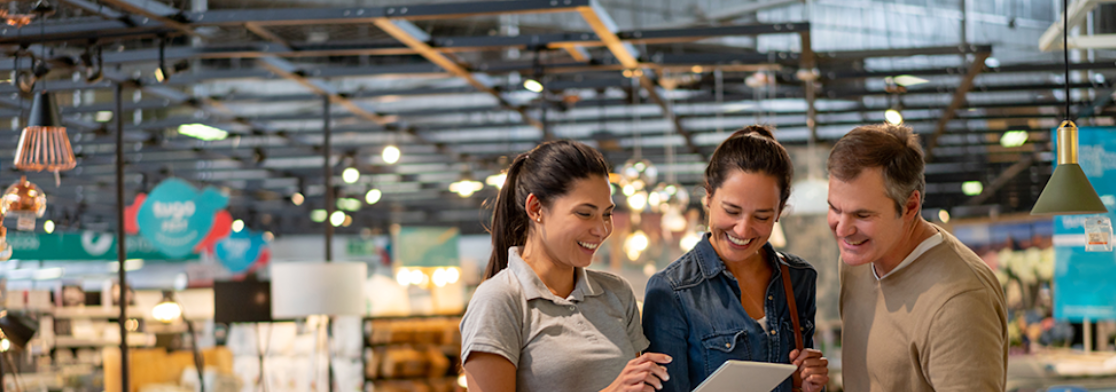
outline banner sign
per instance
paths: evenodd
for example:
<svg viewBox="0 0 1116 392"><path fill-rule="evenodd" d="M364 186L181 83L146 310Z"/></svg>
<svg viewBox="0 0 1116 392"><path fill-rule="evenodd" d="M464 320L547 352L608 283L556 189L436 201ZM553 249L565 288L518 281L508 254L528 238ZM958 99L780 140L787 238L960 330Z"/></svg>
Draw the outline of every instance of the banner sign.
<svg viewBox="0 0 1116 392"><path fill-rule="evenodd" d="M193 252L197 244L203 240L212 228L216 213L227 205L229 199L214 187L207 187L200 193L189 183L181 179L171 178L160 183L147 197L138 211L136 217L140 234L162 252L172 257L182 257Z"/></svg>
<svg viewBox="0 0 1116 392"><path fill-rule="evenodd" d="M1116 278L1116 252L1086 252L1085 247L1085 234L1084 223L1088 217L1094 217L1098 215L1074 215L1070 216L1059 216L1054 219L1055 270L1054 279L1054 317L1062 320L1079 321L1087 317L1092 320L1116 320ZM1116 147L1116 127L1080 127L1079 132L1079 164L1109 211L1106 216L1116 221ZM1056 129L1052 134L1052 140L1057 140Z"/></svg>
<svg viewBox="0 0 1116 392"><path fill-rule="evenodd" d="M215 254L218 260L232 272L237 273L247 271L260 257L266 243L263 237L262 233L252 231L248 229L244 229L239 232L233 232L215 245Z"/></svg>
<svg viewBox="0 0 1116 392"><path fill-rule="evenodd" d="M72 232L47 234L43 233L9 231L6 240L13 250L12 258L22 260L69 261L117 261L116 233L100 233L88 231L77 233ZM160 252L151 242L140 236L127 236L126 240L127 252L126 259L163 260L178 260L197 259L197 254L189 254L182 257L172 257Z"/></svg>

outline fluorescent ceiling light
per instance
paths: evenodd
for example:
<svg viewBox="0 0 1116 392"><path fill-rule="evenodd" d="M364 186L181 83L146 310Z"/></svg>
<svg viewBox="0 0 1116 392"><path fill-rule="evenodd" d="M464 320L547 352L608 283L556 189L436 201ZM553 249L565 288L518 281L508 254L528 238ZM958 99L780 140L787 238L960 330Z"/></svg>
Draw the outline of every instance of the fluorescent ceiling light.
<svg viewBox="0 0 1116 392"><path fill-rule="evenodd" d="M1003 147L1008 148L1021 147L1028 139L1028 132L1023 130L1016 130L1014 131L1008 131L1003 134L1000 139L1000 143Z"/></svg>
<svg viewBox="0 0 1116 392"><path fill-rule="evenodd" d="M970 196L975 196L981 194L983 190L983 184L979 181L967 181L962 184L962 190L965 195Z"/></svg>
<svg viewBox="0 0 1116 392"><path fill-rule="evenodd" d="M925 79L918 77L910 75L897 75L899 76L890 77L886 78L888 82L892 82L898 85L906 87L928 83L929 81Z"/></svg>
<svg viewBox="0 0 1116 392"><path fill-rule="evenodd" d="M179 126L178 131L179 134L188 136L207 141L214 141L226 139L228 135L227 131L202 124L184 124Z"/></svg>

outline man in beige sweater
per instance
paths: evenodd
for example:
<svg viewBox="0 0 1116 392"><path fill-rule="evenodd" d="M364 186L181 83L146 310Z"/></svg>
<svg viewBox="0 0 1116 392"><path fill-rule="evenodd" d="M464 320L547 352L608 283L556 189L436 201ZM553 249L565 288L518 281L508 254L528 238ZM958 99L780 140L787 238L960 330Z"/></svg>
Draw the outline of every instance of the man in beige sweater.
<svg viewBox="0 0 1116 392"><path fill-rule="evenodd" d="M846 392L937 391L1005 391L1007 357L1007 327L1004 294L996 278L982 260L948 232L920 218L925 185L923 152L916 137L907 126L883 125L859 126L837 142L829 157L828 222L840 247L841 259L842 372Z"/></svg>

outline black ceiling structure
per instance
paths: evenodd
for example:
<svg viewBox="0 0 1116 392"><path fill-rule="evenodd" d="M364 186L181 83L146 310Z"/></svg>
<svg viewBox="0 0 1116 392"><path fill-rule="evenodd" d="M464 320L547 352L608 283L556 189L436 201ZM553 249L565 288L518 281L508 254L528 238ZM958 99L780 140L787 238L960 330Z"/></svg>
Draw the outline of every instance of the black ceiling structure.
<svg viewBox="0 0 1116 392"><path fill-rule="evenodd" d="M322 98L329 99L336 195L361 199L372 186L384 192L383 201L352 213L354 224L338 233L398 224L458 225L466 232L479 232L488 214L482 203L496 194L490 187L467 199L446 189L466 171L480 178L500 171L509 157L555 137L582 140L602 150L617 168L633 156L637 142L642 154L690 188L700 183L705 160L728 132L759 120L777 127L777 138L789 147L826 146L857 125L882 122L885 109L901 107L907 124L920 133L928 152L926 208L951 208L956 215L1028 211L1052 172L1050 130L1056 126L1063 101L1071 98L1081 121L1111 124L1111 83L1099 77L1074 80L1070 98L1059 93L1061 63L997 64L994 44L814 53L807 22L621 30L596 0L512 0L373 7L179 10L152 0L57 0L57 14L22 28L0 27L0 72L28 72L37 59L51 66L48 89L55 92L78 159L78 168L61 174L61 186L53 187L53 173L27 173L49 195L48 217L64 228L107 230L114 227L114 146L110 124L96 119L111 110L114 85L124 85L132 98L124 103L128 201L170 176L225 189L231 196L229 211L253 228L281 234L319 233L321 223L310 222L310 210L323 208ZM564 31L523 26L518 36L500 35L496 16L534 13L570 13L581 20ZM716 38L785 35L798 38L798 47L772 53L721 44ZM878 70L869 64L873 58L948 57L956 66ZM0 117L19 118L31 105L13 84L0 84ZM230 131L229 139L204 141L177 134L177 126L198 122ZM10 162L15 151L20 123L0 124L0 162ZM1002 147L999 136L1006 130L1028 130L1029 140L1020 147ZM1099 61L1072 64L1072 70L1116 72L1116 62ZM378 157L386 144L399 144L404 156L391 166ZM929 83L904 87L883 80L899 75L918 76ZM163 63L184 65L161 83L151 72ZM526 91L520 81L540 76L547 90L540 95ZM345 167L356 167L364 174L357 184L346 184L339 179ZM964 181L982 181L984 193L973 197L961 192ZM307 195L306 203L297 207L288 199L295 191ZM100 80L87 79L92 67L102 70ZM755 74L768 75L769 84L756 85Z"/></svg>

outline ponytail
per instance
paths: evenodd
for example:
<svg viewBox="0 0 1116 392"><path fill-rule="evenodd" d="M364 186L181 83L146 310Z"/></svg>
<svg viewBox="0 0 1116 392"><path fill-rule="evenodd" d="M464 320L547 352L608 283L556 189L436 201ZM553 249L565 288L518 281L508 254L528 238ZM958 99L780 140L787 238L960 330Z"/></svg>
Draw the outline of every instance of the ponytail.
<svg viewBox="0 0 1116 392"><path fill-rule="evenodd" d="M525 244L527 228L529 220L523 206L518 201L516 191L519 174L527 159L529 153L523 153L515 158L508 170L504 184L499 192L495 203L491 229L493 250L486 268L484 278L489 279L507 267L509 247Z"/></svg>

